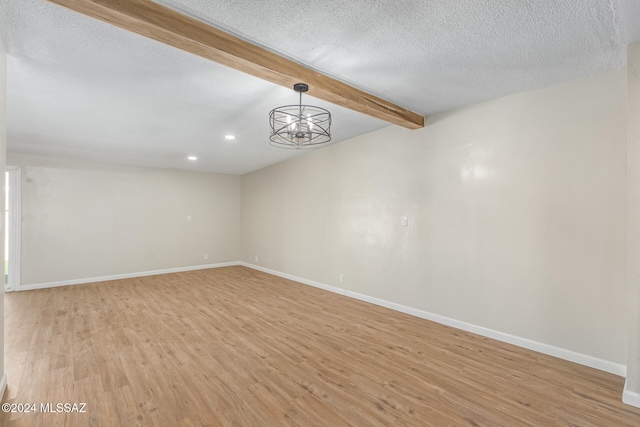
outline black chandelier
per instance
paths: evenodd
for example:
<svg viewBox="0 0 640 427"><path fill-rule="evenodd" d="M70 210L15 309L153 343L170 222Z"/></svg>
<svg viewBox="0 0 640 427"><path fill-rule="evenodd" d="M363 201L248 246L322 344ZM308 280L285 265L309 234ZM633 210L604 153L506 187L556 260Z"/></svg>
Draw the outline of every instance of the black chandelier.
<svg viewBox="0 0 640 427"><path fill-rule="evenodd" d="M270 137L271 145L282 148L297 149L316 148L330 143L331 139L330 129L331 121L331 115L329 111L320 107L302 104L302 93L308 91L308 84L298 83L293 86L294 90L300 94L300 100L298 105L288 105L272 109L269 115L271 132Z"/></svg>

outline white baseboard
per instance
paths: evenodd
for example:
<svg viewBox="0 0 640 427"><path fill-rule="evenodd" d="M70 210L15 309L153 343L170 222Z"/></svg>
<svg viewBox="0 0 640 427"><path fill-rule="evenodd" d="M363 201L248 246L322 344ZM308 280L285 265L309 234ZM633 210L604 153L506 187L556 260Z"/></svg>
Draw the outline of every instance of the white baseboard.
<svg viewBox="0 0 640 427"><path fill-rule="evenodd" d="M621 376L626 377L626 366L580 353L483 327L403 305L314 281L244 262L229 262L223 263L201 265L149 271L53 282L26 285L22 286L17 290L30 290L122 279L196 270L241 265L270 274L339 294L415 316L490 338L570 361ZM640 401L639 394L625 390L625 403Z"/></svg>
<svg viewBox="0 0 640 427"><path fill-rule="evenodd" d="M626 375L626 366L562 348L520 337L439 315L420 310L384 300L349 291L346 291L346 295L350 297L422 318L469 332L514 345L597 369L625 377Z"/></svg>
<svg viewBox="0 0 640 427"><path fill-rule="evenodd" d="M421 310L332 286L309 280L244 262L238 264L254 269L316 287L347 296L356 299L422 318L459 329L535 351L607 372L626 377L626 366L616 363L580 353L498 331Z"/></svg>
<svg viewBox="0 0 640 427"><path fill-rule="evenodd" d="M625 381L625 385L622 398L623 403L634 406L640 408L640 393L631 391L628 388L628 381Z"/></svg>
<svg viewBox="0 0 640 427"><path fill-rule="evenodd" d="M3 401L5 392L7 387L7 375L5 371L0 379L0 401Z"/></svg>
<svg viewBox="0 0 640 427"><path fill-rule="evenodd" d="M239 262L238 265L246 266L246 267L291 280L312 286L332 292L337 293L342 295L346 295L346 290L341 288L317 282L302 278L263 267L251 264L244 262Z"/></svg>
<svg viewBox="0 0 640 427"><path fill-rule="evenodd" d="M158 270L130 273L120 274L87 278L52 282L24 285L15 290L20 291L42 289L54 287L65 286L98 282L155 275L162 274L181 272L230 266L235 266L239 264L238 262L229 262L225 263L207 264Z"/></svg>

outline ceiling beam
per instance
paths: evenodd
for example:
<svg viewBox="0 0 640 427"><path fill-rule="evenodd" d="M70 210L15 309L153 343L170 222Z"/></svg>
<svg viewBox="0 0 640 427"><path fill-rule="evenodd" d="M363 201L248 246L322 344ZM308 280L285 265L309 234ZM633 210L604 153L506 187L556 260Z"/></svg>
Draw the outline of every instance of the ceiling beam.
<svg viewBox="0 0 640 427"><path fill-rule="evenodd" d="M309 85L309 95L374 117L406 128L415 129L424 127L424 117L416 113L313 70L293 61L220 30L198 20L148 0L48 0L54 3L91 17L96 18L125 29L222 64L251 75L291 89L295 83L303 82Z"/></svg>

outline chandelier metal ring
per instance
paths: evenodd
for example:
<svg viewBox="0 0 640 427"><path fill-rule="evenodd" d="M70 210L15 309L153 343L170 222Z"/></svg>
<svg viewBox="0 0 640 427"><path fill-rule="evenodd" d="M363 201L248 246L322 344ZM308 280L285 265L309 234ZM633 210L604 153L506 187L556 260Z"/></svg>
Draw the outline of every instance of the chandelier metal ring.
<svg viewBox="0 0 640 427"><path fill-rule="evenodd" d="M308 86L303 83L294 84L294 90L300 94L300 103L296 105L285 105L271 110L269 117L271 131L270 140L271 145L281 148L296 149L317 148L328 144L331 140L330 128L331 124L331 113L326 109L315 106L302 104L302 93L308 91Z"/></svg>

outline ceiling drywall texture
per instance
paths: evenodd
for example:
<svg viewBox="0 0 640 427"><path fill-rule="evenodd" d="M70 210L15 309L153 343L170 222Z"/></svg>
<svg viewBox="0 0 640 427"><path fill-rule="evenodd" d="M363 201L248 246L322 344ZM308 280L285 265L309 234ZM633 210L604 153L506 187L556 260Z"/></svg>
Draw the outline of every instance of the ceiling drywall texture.
<svg viewBox="0 0 640 427"><path fill-rule="evenodd" d="M10 151L117 163L211 171L225 173L244 173L288 158L298 153L274 148L268 144L268 111L276 106L296 102L296 93L41 0L0 0L0 28L8 50L8 147ZM161 0L162 3L425 115L485 100L624 67L627 40L640 36L637 0L430 0L412 1L259 1ZM334 115L333 133L337 142L389 125L383 122L309 97L305 99L330 109ZM228 132L237 136L233 142L223 139ZM200 157L192 163L185 158L192 153Z"/></svg>

